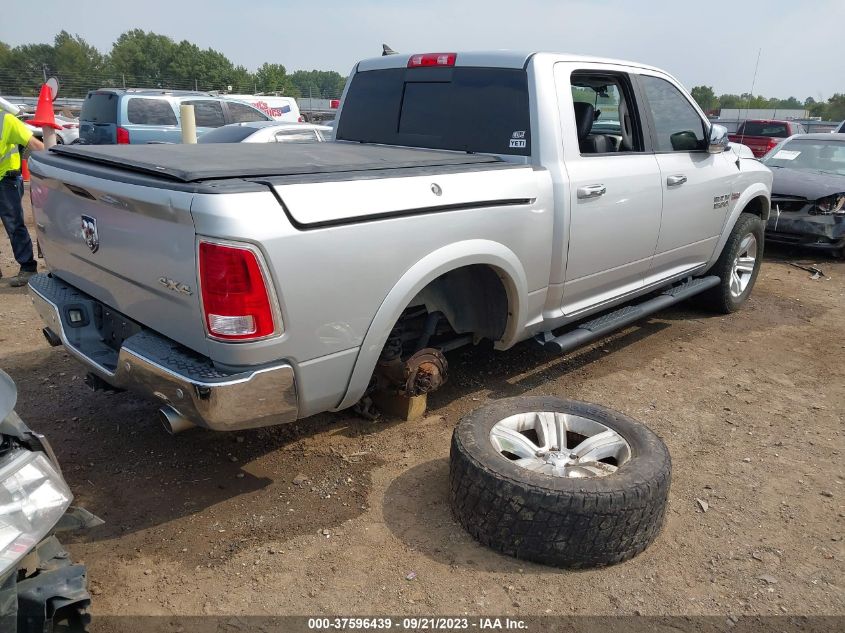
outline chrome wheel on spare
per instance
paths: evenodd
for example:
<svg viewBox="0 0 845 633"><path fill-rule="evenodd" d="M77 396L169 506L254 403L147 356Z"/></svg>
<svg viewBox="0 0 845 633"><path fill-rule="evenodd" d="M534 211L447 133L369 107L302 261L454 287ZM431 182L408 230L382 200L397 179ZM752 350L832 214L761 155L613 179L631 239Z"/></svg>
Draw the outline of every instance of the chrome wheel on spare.
<svg viewBox="0 0 845 633"><path fill-rule="evenodd" d="M520 397L501 400L476 410L461 420L453 434L450 458L450 499L453 513L462 526L478 541L503 553L544 564L567 567L596 567L624 561L645 549L658 534L665 514L671 475L671 461L665 445L649 428L622 414L594 404L548 397Z"/></svg>
<svg viewBox="0 0 845 633"><path fill-rule="evenodd" d="M540 472L554 476L578 478L606 476L615 472L619 467L630 459L631 453L630 446L620 434L595 420L572 414L549 412L529 412L510 416L496 423L490 433L490 440L501 455L519 466L534 472Z"/></svg>
<svg viewBox="0 0 845 633"><path fill-rule="evenodd" d="M739 250L734 261L730 282L730 290L733 297L738 298L744 293L752 279L756 270L757 252L757 241L754 233L748 233L740 242Z"/></svg>

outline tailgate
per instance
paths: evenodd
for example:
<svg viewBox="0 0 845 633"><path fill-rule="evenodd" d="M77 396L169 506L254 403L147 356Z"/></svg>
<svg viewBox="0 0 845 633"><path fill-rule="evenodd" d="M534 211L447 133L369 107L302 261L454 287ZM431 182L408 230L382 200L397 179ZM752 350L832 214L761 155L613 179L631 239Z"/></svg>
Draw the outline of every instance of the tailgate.
<svg viewBox="0 0 845 633"><path fill-rule="evenodd" d="M52 274L130 318L200 353L206 353L206 343L197 290L195 231L190 210L193 194L189 192L127 183L77 172L40 162L33 156L31 192L39 243Z"/></svg>

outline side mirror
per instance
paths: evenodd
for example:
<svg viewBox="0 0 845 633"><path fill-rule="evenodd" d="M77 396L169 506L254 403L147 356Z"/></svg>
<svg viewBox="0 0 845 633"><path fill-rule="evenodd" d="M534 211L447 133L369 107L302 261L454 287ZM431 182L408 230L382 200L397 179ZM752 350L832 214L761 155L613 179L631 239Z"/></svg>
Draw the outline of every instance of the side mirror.
<svg viewBox="0 0 845 633"><path fill-rule="evenodd" d="M715 154L723 152L727 150L729 145L728 131L726 127L716 124L710 126L708 145L708 153Z"/></svg>

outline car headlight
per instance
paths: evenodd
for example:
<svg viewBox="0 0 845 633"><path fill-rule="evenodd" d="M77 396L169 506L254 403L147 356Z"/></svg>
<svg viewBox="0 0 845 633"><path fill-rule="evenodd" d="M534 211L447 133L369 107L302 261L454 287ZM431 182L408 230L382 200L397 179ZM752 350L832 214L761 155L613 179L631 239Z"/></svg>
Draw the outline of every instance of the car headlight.
<svg viewBox="0 0 845 633"><path fill-rule="evenodd" d="M841 214L845 214L845 193L841 193L822 198L816 201L816 207L819 213L824 215Z"/></svg>
<svg viewBox="0 0 845 633"><path fill-rule="evenodd" d="M23 451L0 469L0 577L16 567L17 563L54 527L69 506L73 497L65 481L45 455L40 452Z"/></svg>

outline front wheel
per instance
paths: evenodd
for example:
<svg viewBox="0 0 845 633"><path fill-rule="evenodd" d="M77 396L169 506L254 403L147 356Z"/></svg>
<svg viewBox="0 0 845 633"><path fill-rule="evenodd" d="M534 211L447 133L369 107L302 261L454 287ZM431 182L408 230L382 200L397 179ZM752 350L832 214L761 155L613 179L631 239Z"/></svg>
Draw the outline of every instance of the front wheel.
<svg viewBox="0 0 845 633"><path fill-rule="evenodd" d="M760 217L747 213L742 213L733 228L719 258L709 273L720 277L720 284L698 296L696 302L703 307L727 314L737 311L749 297L758 275L762 261L764 246L764 224Z"/></svg>

